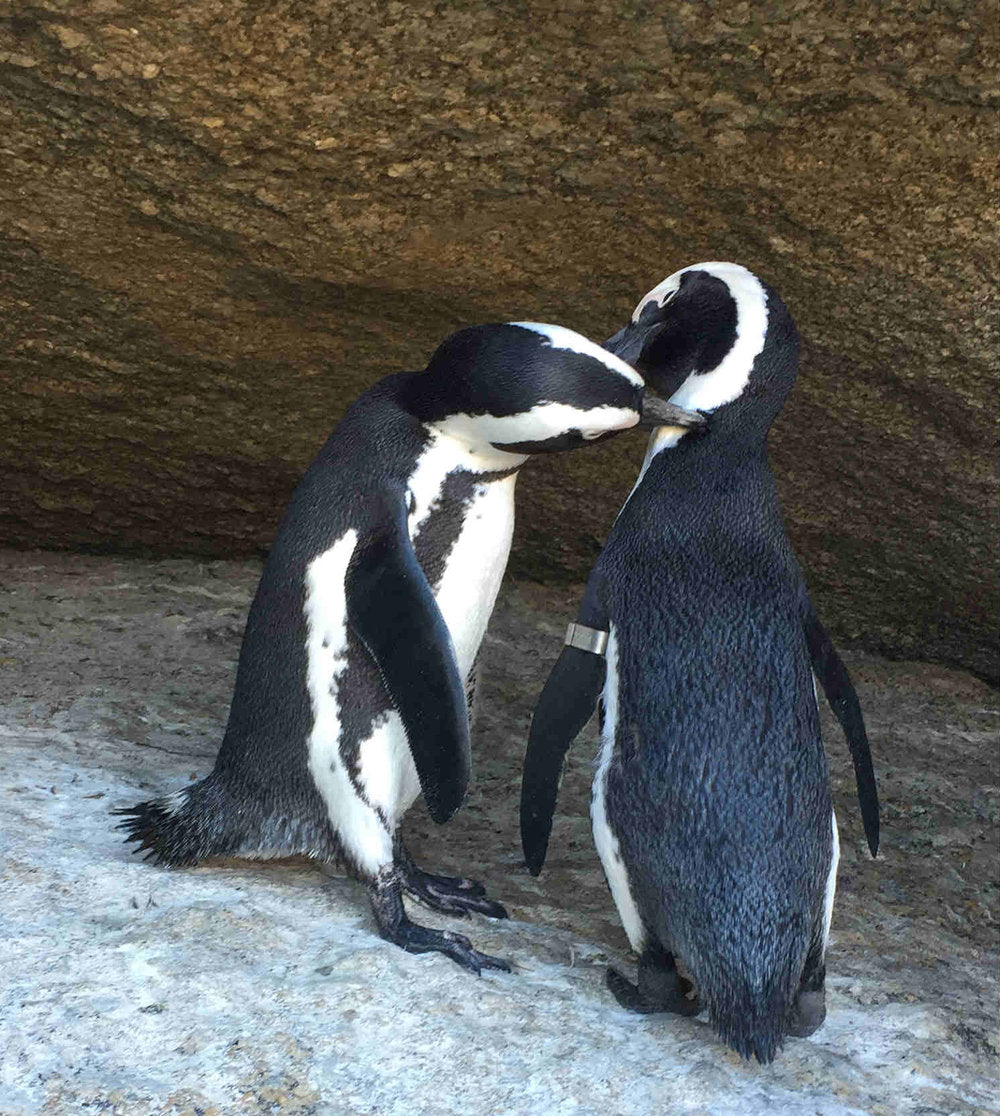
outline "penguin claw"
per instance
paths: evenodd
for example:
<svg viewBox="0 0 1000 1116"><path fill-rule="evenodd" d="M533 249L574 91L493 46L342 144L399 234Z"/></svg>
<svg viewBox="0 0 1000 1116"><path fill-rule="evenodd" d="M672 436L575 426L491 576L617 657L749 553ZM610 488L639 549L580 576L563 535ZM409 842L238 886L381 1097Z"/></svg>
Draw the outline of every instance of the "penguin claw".
<svg viewBox="0 0 1000 1116"><path fill-rule="evenodd" d="M486 896L486 887L477 881L461 877L451 877L435 875L414 867L412 873L422 878L422 880L435 890L448 893L458 893L464 895Z"/></svg>
<svg viewBox="0 0 1000 1116"><path fill-rule="evenodd" d="M462 917L472 912L499 919L509 918L506 909L499 903L489 899L485 887L477 881L460 877L436 876L417 867L404 850L396 855L396 870L404 891L414 899L431 909Z"/></svg>
<svg viewBox="0 0 1000 1116"><path fill-rule="evenodd" d="M452 931L440 931L407 921L395 928L391 934L380 928L381 936L411 953L440 952L464 968L479 975L486 969L510 972L511 967L508 961L477 951L465 936Z"/></svg>
<svg viewBox="0 0 1000 1116"><path fill-rule="evenodd" d="M429 877L425 875L424 879L417 881L405 881L403 885L405 892L414 899L431 909L465 918L471 912L479 913L491 918L502 919L508 918L508 913L502 905L486 897L485 889L476 884L477 891L470 890L442 888L436 882L441 877Z"/></svg>

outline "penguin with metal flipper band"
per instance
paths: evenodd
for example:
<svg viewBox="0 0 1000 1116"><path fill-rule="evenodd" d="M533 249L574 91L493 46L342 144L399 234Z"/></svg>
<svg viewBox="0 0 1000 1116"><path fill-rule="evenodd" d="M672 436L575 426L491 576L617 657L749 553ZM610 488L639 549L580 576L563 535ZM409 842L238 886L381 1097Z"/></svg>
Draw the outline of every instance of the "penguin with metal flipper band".
<svg viewBox="0 0 1000 1116"><path fill-rule="evenodd" d="M537 875L545 860L563 758L600 700L603 732L591 803L595 842L630 944L639 956L637 985L610 969L608 985L622 1005L639 1012L694 1013L704 1006L722 1039L741 1054L769 1063L787 1035L809 1035L825 1018L824 961L836 880L838 841L813 680L815 672L848 738L869 847L875 856L879 834L878 797L864 721L849 675L817 618L787 536L766 453L766 435L796 377L799 340L790 314L776 293L742 266L709 262L677 271L642 299L626 327L604 343L674 404L708 413L711 431L703 438L668 423L653 432L637 481L590 576L581 607L533 714L522 782L520 831L527 865ZM676 970L680 959L698 992Z"/></svg>

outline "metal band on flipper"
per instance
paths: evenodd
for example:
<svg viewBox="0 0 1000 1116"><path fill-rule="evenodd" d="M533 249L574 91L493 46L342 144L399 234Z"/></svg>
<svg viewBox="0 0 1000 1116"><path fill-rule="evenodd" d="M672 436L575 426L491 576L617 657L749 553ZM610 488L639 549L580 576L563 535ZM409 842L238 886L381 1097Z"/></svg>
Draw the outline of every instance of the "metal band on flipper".
<svg viewBox="0 0 1000 1116"><path fill-rule="evenodd" d="M572 622L568 625L564 641L565 645L604 657L608 639L608 631L596 629L576 622Z"/></svg>

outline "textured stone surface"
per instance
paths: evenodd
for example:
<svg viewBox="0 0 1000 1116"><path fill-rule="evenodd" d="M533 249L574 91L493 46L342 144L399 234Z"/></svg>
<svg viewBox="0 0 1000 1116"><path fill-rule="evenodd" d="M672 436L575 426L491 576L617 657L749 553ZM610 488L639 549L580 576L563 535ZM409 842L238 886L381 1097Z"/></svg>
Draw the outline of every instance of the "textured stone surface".
<svg viewBox="0 0 1000 1116"><path fill-rule="evenodd" d="M829 1016L812 1039L792 1042L770 1068L743 1063L721 1046L703 1020L631 1016L619 1009L602 983L606 964L632 964L593 849L586 815L593 740L571 752L546 871L534 881L520 865L516 819L519 767L529 710L556 650L571 591L508 585L486 644L473 793L451 824L436 829L416 806L406 828L423 864L474 873L510 905L512 922L457 923L419 912L428 923L465 929L480 947L512 958L517 971L476 980L441 956L411 957L377 938L360 887L342 878L327 879L305 862L225 862L174 873L155 869L126 853L107 810L179 786L209 769L225 718L242 623L258 569L251 563L158 562L0 552L0 911L0 1109L5 1115L97 1111L133 1116L188 1113L450 1113L788 1116L973 1116L996 1112L997 782L986 745L997 737L996 693L968 674L857 653L847 656L866 710L884 803L882 856L874 863L866 855L845 746L823 708L842 837L842 859L829 958Z"/></svg>
<svg viewBox="0 0 1000 1116"><path fill-rule="evenodd" d="M262 6L245 0L43 0L0 4L0 422L19 433L0 447L5 482L0 530L8 543L241 554L267 542L295 479L351 398L384 372L420 365L447 331L475 321L528 317L561 321L600 339L618 327L638 296L674 268L702 259L734 258L770 278L793 308L805 339L803 376L773 441L787 512L822 611L839 636L897 655L946 658L996 677L995 354L996 10L970 0L868 4L572 3L551 7L281 0ZM541 579L582 577L629 483L641 448L624 438L598 450L535 464L525 477L515 569Z"/></svg>

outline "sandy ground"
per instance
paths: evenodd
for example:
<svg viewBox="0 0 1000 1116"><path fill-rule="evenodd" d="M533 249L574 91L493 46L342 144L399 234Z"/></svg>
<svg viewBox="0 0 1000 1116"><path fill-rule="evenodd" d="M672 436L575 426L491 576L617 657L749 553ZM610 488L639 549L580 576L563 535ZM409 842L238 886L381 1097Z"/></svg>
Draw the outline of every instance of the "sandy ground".
<svg viewBox="0 0 1000 1116"><path fill-rule="evenodd" d="M511 922L459 922L420 911L422 922L465 930L480 948L511 958L516 972L474 978L441 956L412 957L377 939L361 887L302 862L213 864L176 873L152 868L126 852L107 812L207 773L223 729L245 611L259 571L255 563L160 562L0 552L0 1113L468 1113L955 1114L997 1112L997 694L969 675L934 666L846 654L867 715L883 800L883 850L877 862L867 858L845 744L823 708L843 850L828 966L829 1012L825 1026L809 1040L792 1040L770 1068L743 1063L719 1044L704 1020L630 1016L617 1006L602 983L607 961L628 964L627 947L590 841L587 812L593 736L572 752L546 871L533 880L520 863L516 812L521 757L531 707L556 652L574 594L524 583L506 586L487 640L472 792L464 810L445 828L435 828L419 804L406 822L411 847L425 867L477 875L509 906Z"/></svg>

